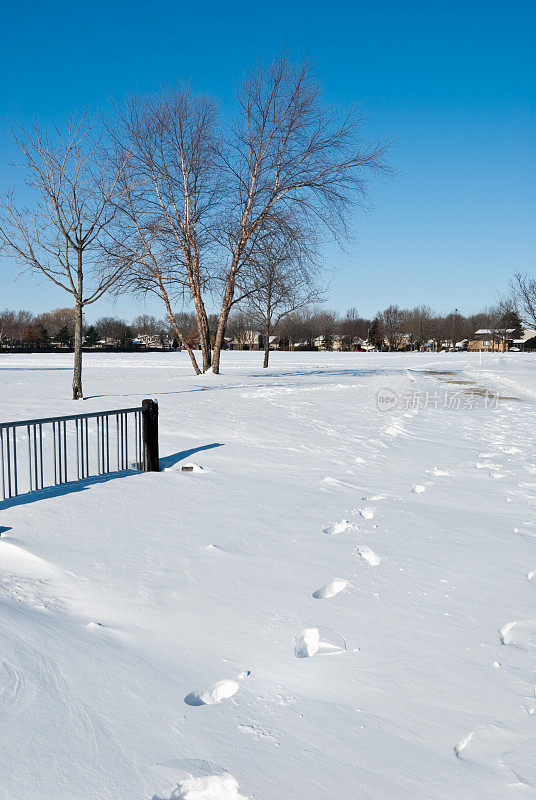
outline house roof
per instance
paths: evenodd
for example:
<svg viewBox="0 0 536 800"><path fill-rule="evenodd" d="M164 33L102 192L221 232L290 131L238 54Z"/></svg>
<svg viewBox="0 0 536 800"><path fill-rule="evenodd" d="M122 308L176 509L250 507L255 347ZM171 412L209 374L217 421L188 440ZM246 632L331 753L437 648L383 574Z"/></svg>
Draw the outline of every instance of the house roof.
<svg viewBox="0 0 536 800"><path fill-rule="evenodd" d="M497 329L493 331L489 329L480 329L476 331L475 335L491 335L499 333L513 333L515 329L511 328L512 329L501 329L500 331Z"/></svg>

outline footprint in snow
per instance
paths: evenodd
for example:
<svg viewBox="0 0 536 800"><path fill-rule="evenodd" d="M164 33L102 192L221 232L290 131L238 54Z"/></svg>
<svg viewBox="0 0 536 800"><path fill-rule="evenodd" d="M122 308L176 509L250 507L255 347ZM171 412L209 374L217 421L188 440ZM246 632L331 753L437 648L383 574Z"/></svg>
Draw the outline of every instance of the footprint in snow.
<svg viewBox="0 0 536 800"><path fill-rule="evenodd" d="M185 704L192 706L197 706L218 704L224 700L233 697L239 689L238 683L234 680L224 679L213 684L201 691L189 693L184 699Z"/></svg>
<svg viewBox="0 0 536 800"><path fill-rule="evenodd" d="M191 776L179 783L176 789L168 800L248 800L245 796L239 793L239 784L233 776L227 773L225 774L202 776ZM155 800L165 800L155 796Z"/></svg>
<svg viewBox="0 0 536 800"><path fill-rule="evenodd" d="M363 561L371 566L378 566L380 563L380 557L369 547L365 545L360 545L362 546L357 547L357 552L359 556Z"/></svg>
<svg viewBox="0 0 536 800"><path fill-rule="evenodd" d="M297 658L309 658L315 655L333 655L347 651L347 644L343 637L335 631L328 629L320 629L316 627L312 627L303 629L295 641L294 654Z"/></svg>
<svg viewBox="0 0 536 800"><path fill-rule="evenodd" d="M365 508L359 509L359 511L360 515L365 519L370 519L374 518L375 514L375 510L371 507L363 507Z"/></svg>
<svg viewBox="0 0 536 800"><path fill-rule="evenodd" d="M313 592L312 597L316 599L328 599L336 595L347 588L348 582L342 579L335 578L330 581L320 588Z"/></svg>
<svg viewBox="0 0 536 800"><path fill-rule="evenodd" d="M536 646L536 620L527 620L525 621L514 621L506 624L499 630L499 638L502 645L516 645L522 647L529 647L531 648Z"/></svg>
<svg viewBox="0 0 536 800"><path fill-rule="evenodd" d="M305 628L297 638L294 650L295 656L299 658L306 658L311 657L318 652L320 644L320 636L318 628Z"/></svg>
<svg viewBox="0 0 536 800"><path fill-rule="evenodd" d="M350 530L353 528L353 524L345 519L343 519L338 522L333 522L326 526L323 530L324 533L330 535L336 535Z"/></svg>

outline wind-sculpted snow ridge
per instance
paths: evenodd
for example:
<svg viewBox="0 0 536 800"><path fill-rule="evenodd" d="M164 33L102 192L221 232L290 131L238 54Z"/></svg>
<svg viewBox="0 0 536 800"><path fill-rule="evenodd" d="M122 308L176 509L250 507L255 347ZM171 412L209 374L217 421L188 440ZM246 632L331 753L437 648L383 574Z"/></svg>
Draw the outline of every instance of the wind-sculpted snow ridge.
<svg viewBox="0 0 536 800"><path fill-rule="evenodd" d="M439 372L450 372L494 393L502 376L517 386L533 385L536 355L484 355L482 368L477 354L272 353L272 367L263 372L258 353L224 353L221 375L191 376L187 354L87 354L87 411L138 406L143 396L159 397L162 471L53 488L42 495L1 502L0 573L0 796L9 800L309 800L313 798L380 800L497 800L536 795L536 695L535 682L536 399L516 389L520 401L501 400L496 407L443 408ZM71 412L68 354L0 356L0 419L31 418ZM402 401L440 391L437 406L378 411L378 390L387 389Z"/></svg>

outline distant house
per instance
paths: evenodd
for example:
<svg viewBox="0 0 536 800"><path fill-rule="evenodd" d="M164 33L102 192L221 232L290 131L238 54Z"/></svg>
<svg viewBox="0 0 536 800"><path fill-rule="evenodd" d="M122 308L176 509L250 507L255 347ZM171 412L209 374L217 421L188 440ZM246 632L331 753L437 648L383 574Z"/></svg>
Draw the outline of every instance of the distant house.
<svg viewBox="0 0 536 800"><path fill-rule="evenodd" d="M262 337L259 332L251 330L243 330L232 338L229 342L229 349L234 350L259 350L262 344Z"/></svg>
<svg viewBox="0 0 536 800"><path fill-rule="evenodd" d="M343 347L343 344L341 336L335 334L331 336L326 336L322 335L318 336L314 339L314 345L316 349L323 351L329 350L336 351L341 351Z"/></svg>
<svg viewBox="0 0 536 800"><path fill-rule="evenodd" d="M163 338L160 334L139 333L133 341L133 343L141 346L145 348L158 349L162 349L169 348L172 340L167 337Z"/></svg>
<svg viewBox="0 0 536 800"><path fill-rule="evenodd" d="M536 338L536 330L528 329L523 329L521 332L521 337L513 339L512 344L511 350L524 350L527 343L532 339Z"/></svg>
<svg viewBox="0 0 536 800"><path fill-rule="evenodd" d="M487 329L478 329L473 338L468 341L467 349L471 351L485 351L501 352L508 351L513 345L515 329L507 329L502 331Z"/></svg>

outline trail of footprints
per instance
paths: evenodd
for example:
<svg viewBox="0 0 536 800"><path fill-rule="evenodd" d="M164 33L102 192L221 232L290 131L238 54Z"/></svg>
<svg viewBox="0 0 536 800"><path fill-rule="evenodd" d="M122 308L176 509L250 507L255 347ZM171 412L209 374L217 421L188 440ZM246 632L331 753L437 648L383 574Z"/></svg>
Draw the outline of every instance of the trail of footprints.
<svg viewBox="0 0 536 800"><path fill-rule="evenodd" d="M534 768L534 733L516 730L499 722L494 721L479 726L470 732L455 745L454 752L458 759L487 768L491 760L506 778L510 788L535 797L536 783L536 772ZM472 464L475 468L488 470L491 478L505 477L502 464L492 460L497 458L497 450L502 452L499 458L505 456L513 456L506 461L512 461L528 475L536 475L536 464L522 460L524 453L519 447L503 445L500 439L491 440L493 451L478 453L479 460ZM536 647L536 619L524 619L507 622L499 628L498 637L500 645L508 647L518 648L521 654ZM526 702L521 707L530 717L536 713L536 687L533 683L531 693L523 698ZM533 493L508 491L516 497L506 497L506 502L513 502L521 496L527 501L533 500ZM536 583L536 569L527 571L527 581ZM522 482L517 485L522 489L534 490L536 485ZM502 665L497 659L493 664L493 668L500 669ZM519 529L514 527L514 532L519 533ZM524 522L528 526L532 526L531 522Z"/></svg>
<svg viewBox="0 0 536 800"><path fill-rule="evenodd" d="M348 649L343 635L334 630L318 627L309 627L302 630L295 640L294 655L298 658L309 658L315 655L342 653ZM241 689L238 681L233 679L222 679L202 689L190 692L183 700L187 705L196 706L215 705L233 697ZM329 599L347 590L352 584L346 579L336 577L312 592L312 598L319 600ZM323 528L324 534L332 536L359 530L357 523L344 519L335 522L331 522ZM355 554L363 563L371 567L378 567L381 562L380 556L368 545L360 544L355 547ZM376 510L374 506L366 505L353 511L366 521L374 519ZM376 502L386 499L387 495L377 494L363 498L363 502ZM424 492L427 486L414 485L410 490L418 494ZM435 467L430 473L437 476L450 474ZM249 670L237 676L238 680L242 680L250 675Z"/></svg>
<svg viewBox="0 0 536 800"><path fill-rule="evenodd" d="M510 780L509 786L523 790L534 787L532 782L506 763L505 758L513 749L522 754L523 748L527 744L518 733L496 722L482 725L471 731L457 743L453 750L458 759L483 765L492 757ZM325 654L343 653L347 650L346 641L337 631L320 627L307 627L300 632L295 641L294 656L303 659ZM190 706L214 705L231 698L240 690L239 682L251 674L247 671L237 676L237 680L226 679L218 681L204 689L192 692L184 699ZM504 624L499 631L500 645L527 648L536 648L536 619L513 621ZM351 582L345 578L335 577L311 593L315 600L329 600L352 587ZM482 452L477 455L479 460L471 464L474 468L488 470L489 477L504 477L501 464L491 460L496 457L494 452ZM325 535L332 536L357 532L359 528L357 523L344 518L338 521L331 522L322 529ZM368 567L379 567L382 558L368 545L361 543L355 547L354 553ZM376 508L370 504L354 510L363 520L374 520ZM413 484L410 489L413 494L422 495L434 482L430 480L420 484ZM536 685L533 697L525 698L531 702L523 707L530 716L536 713ZM448 476L450 472L436 466L426 472L433 478ZM517 457L522 452L519 448L499 446L503 454ZM536 475L536 464L524 462L519 464L528 475ZM386 499L386 495L377 494L362 499L368 504ZM536 583L536 569L527 572L528 581ZM499 660L492 665L496 668L502 667ZM520 487L530 488L521 482Z"/></svg>
<svg viewBox="0 0 536 800"><path fill-rule="evenodd" d="M318 654L340 652L344 652L345 648L339 647L330 639L329 635L323 635L322 629L313 627L303 629L296 640L294 655L299 658L308 658ZM312 598L320 600L329 599L348 589L352 585L348 580L337 577L332 579L312 593ZM323 532L330 536L353 532L357 532L359 528L356 523L344 518L335 522L331 522L323 528ZM355 547L355 554L366 566L375 567L380 566L381 558L370 546L361 543ZM375 518L376 510L374 506L366 505L353 511L363 519L368 521ZM370 503L385 500L387 496L382 494L376 494L362 498L365 503ZM426 489L430 482L425 485L414 485L410 488L413 493L422 494ZM446 476L450 473L435 467L428 472L435 476ZM335 636L341 636L332 630L331 639Z"/></svg>

